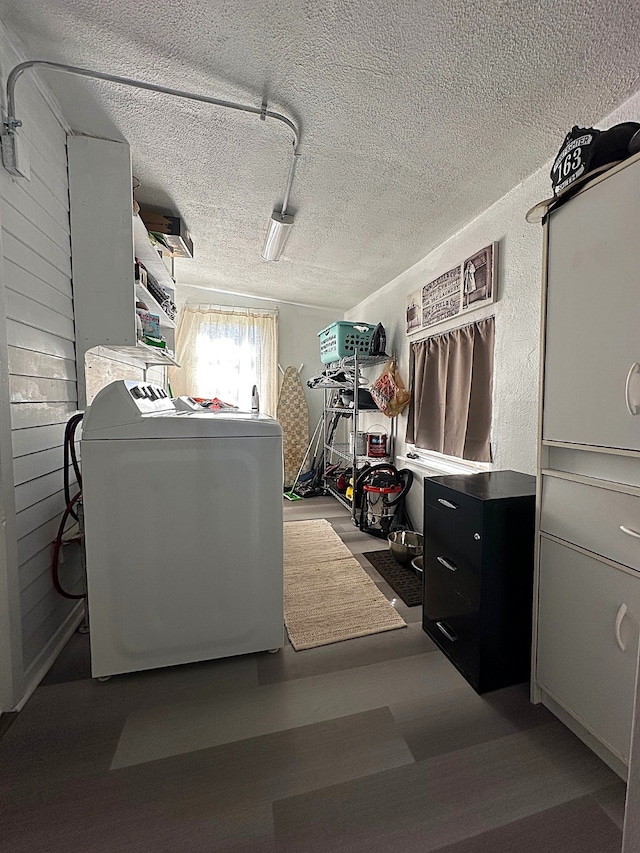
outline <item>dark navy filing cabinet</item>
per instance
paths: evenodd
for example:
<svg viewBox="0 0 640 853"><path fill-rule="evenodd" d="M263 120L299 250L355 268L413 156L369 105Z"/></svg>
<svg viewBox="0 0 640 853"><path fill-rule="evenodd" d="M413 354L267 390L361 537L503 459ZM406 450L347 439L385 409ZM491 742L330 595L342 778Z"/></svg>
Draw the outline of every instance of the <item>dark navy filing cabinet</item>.
<svg viewBox="0 0 640 853"><path fill-rule="evenodd" d="M475 689L480 693L528 680L530 671L535 512L535 477L512 471L499 471L465 475L449 475L424 479L424 519L423 628Z"/></svg>

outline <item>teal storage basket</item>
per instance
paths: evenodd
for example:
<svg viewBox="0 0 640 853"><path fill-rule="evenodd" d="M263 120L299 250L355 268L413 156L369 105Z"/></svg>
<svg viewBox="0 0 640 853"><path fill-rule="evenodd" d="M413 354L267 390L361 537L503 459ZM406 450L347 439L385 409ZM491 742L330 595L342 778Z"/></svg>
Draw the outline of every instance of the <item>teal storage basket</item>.
<svg viewBox="0 0 640 853"><path fill-rule="evenodd" d="M325 365L343 358L355 355L368 355L371 339L375 329L374 325L363 323L355 323L344 321L336 321L318 333L320 341L321 360Z"/></svg>

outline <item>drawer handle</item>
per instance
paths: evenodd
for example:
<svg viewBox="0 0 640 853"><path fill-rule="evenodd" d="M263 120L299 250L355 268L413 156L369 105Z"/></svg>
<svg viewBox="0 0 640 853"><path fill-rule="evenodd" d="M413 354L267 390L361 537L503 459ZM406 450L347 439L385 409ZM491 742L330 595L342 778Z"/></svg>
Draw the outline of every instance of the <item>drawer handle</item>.
<svg viewBox="0 0 640 853"><path fill-rule="evenodd" d="M620 525L620 530L626 534L635 538L639 538L640 540L640 532L638 532L630 528L623 526L625 525Z"/></svg>
<svg viewBox="0 0 640 853"><path fill-rule="evenodd" d="M458 640L458 636L449 628L448 628L441 622L439 621L435 624L445 637L452 642L456 642Z"/></svg>
<svg viewBox="0 0 640 853"><path fill-rule="evenodd" d="M458 567L452 562L441 556L437 556L437 561L451 571L454 572L458 570Z"/></svg>
<svg viewBox="0 0 640 853"><path fill-rule="evenodd" d="M443 498L437 498L438 502L444 506L450 509L456 510L459 507L454 503L449 501Z"/></svg>
<svg viewBox="0 0 640 853"><path fill-rule="evenodd" d="M620 607L617 614L615 624L615 631L616 641L621 651L626 651L626 646L621 637L621 626L627 611L627 607L624 602Z"/></svg>
<svg viewBox="0 0 640 853"><path fill-rule="evenodd" d="M627 408L630 414L634 416L640 414L640 405L632 403L630 399L630 387L632 378L635 374L640 372L640 363L634 362L630 368L626 378L625 389L625 400Z"/></svg>

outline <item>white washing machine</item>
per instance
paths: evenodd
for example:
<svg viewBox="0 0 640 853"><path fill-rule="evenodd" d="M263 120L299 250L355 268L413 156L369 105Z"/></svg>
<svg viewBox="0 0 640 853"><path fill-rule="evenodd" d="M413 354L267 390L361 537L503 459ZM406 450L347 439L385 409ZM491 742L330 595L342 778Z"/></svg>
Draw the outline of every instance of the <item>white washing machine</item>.
<svg viewBox="0 0 640 853"><path fill-rule="evenodd" d="M81 447L92 674L97 677L279 648L283 643L283 601L282 432L278 423L267 416L236 413L178 412L162 387L122 379L100 390L84 417Z"/></svg>

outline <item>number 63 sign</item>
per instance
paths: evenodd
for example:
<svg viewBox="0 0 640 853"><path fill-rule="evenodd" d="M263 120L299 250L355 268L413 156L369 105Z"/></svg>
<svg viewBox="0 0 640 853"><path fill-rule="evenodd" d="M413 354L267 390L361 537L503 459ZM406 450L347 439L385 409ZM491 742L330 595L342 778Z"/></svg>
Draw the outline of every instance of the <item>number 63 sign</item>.
<svg viewBox="0 0 640 853"><path fill-rule="evenodd" d="M596 139L600 136L601 131L593 128L580 128L575 125L565 138L559 154L553 164L551 171L551 180L554 194L558 195L586 172L589 168L594 152Z"/></svg>

